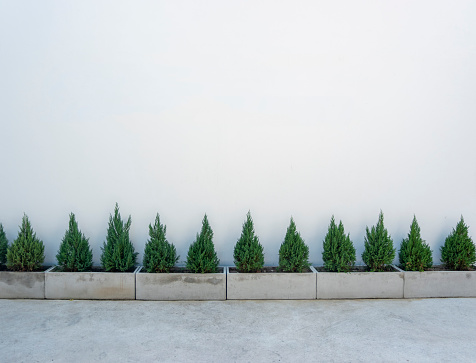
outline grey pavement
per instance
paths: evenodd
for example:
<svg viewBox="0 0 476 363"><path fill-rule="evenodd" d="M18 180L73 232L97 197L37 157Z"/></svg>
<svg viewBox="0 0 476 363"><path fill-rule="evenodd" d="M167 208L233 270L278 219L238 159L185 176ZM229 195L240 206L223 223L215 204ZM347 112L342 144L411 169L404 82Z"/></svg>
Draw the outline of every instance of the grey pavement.
<svg viewBox="0 0 476 363"><path fill-rule="evenodd" d="M476 299L461 299L290 301L234 301L210 302L108 301L0 300L0 362L137 362L334 362L472 362L476 361Z"/></svg>

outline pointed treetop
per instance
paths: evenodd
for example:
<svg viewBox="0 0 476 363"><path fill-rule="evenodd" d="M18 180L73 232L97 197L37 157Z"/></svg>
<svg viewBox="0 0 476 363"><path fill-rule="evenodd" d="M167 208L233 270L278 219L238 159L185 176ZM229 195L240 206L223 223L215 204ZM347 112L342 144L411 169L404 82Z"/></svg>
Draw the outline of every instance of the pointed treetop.
<svg viewBox="0 0 476 363"><path fill-rule="evenodd" d="M206 213L202 221L201 235L209 234L211 239L213 236L213 232L209 224L209 223L207 215Z"/></svg>

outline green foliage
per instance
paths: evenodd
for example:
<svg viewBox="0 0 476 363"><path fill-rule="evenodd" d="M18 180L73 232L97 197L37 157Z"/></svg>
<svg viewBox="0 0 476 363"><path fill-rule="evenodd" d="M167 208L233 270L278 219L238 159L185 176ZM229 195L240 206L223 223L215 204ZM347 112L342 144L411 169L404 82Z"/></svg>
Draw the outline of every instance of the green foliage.
<svg viewBox="0 0 476 363"><path fill-rule="evenodd" d="M202 222L202 226L200 234L197 234L196 240L191 244L188 252L186 264L187 269L194 273L213 273L217 272L219 262L212 239L213 237L213 232L209 224L206 214L205 215Z"/></svg>
<svg viewBox="0 0 476 363"><path fill-rule="evenodd" d="M25 214L22 219L22 223L17 237L7 250L7 266L10 270L19 271L34 271L40 269L45 257L44 254L44 246L42 241L37 238L35 233L32 228L28 218Z"/></svg>
<svg viewBox="0 0 476 363"><path fill-rule="evenodd" d="M465 223L462 216L456 227L448 237L446 238L445 243L441 248L441 261L445 264L447 268L454 270L468 270L476 261L476 257L475 246L471 238L468 233L468 227Z"/></svg>
<svg viewBox="0 0 476 363"><path fill-rule="evenodd" d="M372 226L371 230L366 226L366 237L364 237L364 242L365 246L362 258L365 264L369 267L371 271L383 271L386 265L392 264L396 251L393 247L393 242L384 225L384 217L382 211L380 211L378 222L376 226Z"/></svg>
<svg viewBox="0 0 476 363"><path fill-rule="evenodd" d="M246 216L246 220L243 225L242 232L240 237L235 245L234 252L234 262L236 267L239 272L247 273L248 272L257 272L262 269L264 262L263 246L259 243L259 239L255 234L253 222L249 211Z"/></svg>
<svg viewBox="0 0 476 363"><path fill-rule="evenodd" d="M125 225L120 216L118 204L116 203L114 212L114 216L110 215L106 239L102 248L101 264L106 271L117 272L123 272L132 270L136 264L137 252L134 252L134 247L129 238L129 234L131 223L131 219L130 215Z"/></svg>
<svg viewBox="0 0 476 363"><path fill-rule="evenodd" d="M414 217L407 238L402 240L399 253L399 262L402 269L409 271L423 271L427 268L430 268L433 264L431 247L420 237L420 228L415 216Z"/></svg>
<svg viewBox="0 0 476 363"><path fill-rule="evenodd" d="M143 261L143 265L146 271L150 273L166 273L170 271L170 269L174 267L180 257L177 255L175 246L167 241L166 236L166 226L161 224L159 214L157 214L154 225L153 226L149 224L149 237L150 237L145 246Z"/></svg>
<svg viewBox="0 0 476 363"><path fill-rule="evenodd" d="M66 231L56 257L59 265L64 271L78 272L79 271L87 271L91 270L92 262L92 251L89 245L88 239L85 236L79 229L74 214L71 212L69 219L69 227Z"/></svg>
<svg viewBox="0 0 476 363"><path fill-rule="evenodd" d="M336 224L333 216L332 216L325 239L323 243L323 253L322 253L324 264L326 270L336 272L349 271L352 266L354 266L356 258L356 251L350 238L349 234L345 235L343 223L340 221L338 227Z"/></svg>
<svg viewBox="0 0 476 363"><path fill-rule="evenodd" d="M6 235L3 228L3 226L0 222L0 265L6 263L6 258L8 246L8 239L7 241Z"/></svg>
<svg viewBox="0 0 476 363"><path fill-rule="evenodd" d="M281 245L279 251L279 270L286 272L302 272L311 265L308 261L309 255L309 248L304 242L299 233L297 232L294 220L291 217L290 224L285 235L285 239Z"/></svg>

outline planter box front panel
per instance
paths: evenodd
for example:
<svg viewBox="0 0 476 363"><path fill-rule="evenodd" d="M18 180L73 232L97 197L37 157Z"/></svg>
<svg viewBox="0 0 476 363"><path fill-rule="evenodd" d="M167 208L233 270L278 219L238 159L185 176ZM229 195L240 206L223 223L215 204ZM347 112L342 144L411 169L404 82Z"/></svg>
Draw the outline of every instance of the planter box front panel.
<svg viewBox="0 0 476 363"><path fill-rule="evenodd" d="M45 271L37 272L24 272L0 271L0 298L11 299L45 299Z"/></svg>
<svg viewBox="0 0 476 363"><path fill-rule="evenodd" d="M307 273L227 273L227 299L231 300L236 299L281 299L285 300L294 299L316 299L316 272L311 272Z"/></svg>
<svg viewBox="0 0 476 363"><path fill-rule="evenodd" d="M375 298L403 298L404 282L404 276L403 272L351 272L347 273L323 272L317 272L317 299L352 299Z"/></svg>
<svg viewBox="0 0 476 363"><path fill-rule="evenodd" d="M135 277L133 272L118 273L110 272L47 272L45 275L45 295L46 299L65 299L118 300L131 300L135 299Z"/></svg>
<svg viewBox="0 0 476 363"><path fill-rule="evenodd" d="M405 275L404 298L419 298L442 297L476 297L476 271L429 271L419 272L407 271Z"/></svg>
<svg viewBox="0 0 476 363"><path fill-rule="evenodd" d="M207 273L203 274L197 273L183 273L179 272L169 273L153 273L141 272L136 274L136 299L141 300L226 300L226 275L224 271L221 273Z"/></svg>

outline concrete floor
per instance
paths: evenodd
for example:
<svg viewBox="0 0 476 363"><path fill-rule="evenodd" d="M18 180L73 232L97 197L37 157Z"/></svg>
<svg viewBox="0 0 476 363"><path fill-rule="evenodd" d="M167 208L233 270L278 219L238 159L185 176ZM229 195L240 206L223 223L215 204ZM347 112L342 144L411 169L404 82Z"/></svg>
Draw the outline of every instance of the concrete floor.
<svg viewBox="0 0 476 363"><path fill-rule="evenodd" d="M104 301L0 300L0 362L89 362L93 361L192 362L360 362L376 361L397 362L476 362L476 299L427 299L423 300L352 300L330 301L262 301L182 302Z"/></svg>

